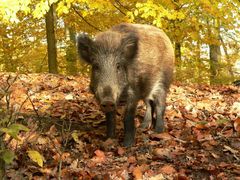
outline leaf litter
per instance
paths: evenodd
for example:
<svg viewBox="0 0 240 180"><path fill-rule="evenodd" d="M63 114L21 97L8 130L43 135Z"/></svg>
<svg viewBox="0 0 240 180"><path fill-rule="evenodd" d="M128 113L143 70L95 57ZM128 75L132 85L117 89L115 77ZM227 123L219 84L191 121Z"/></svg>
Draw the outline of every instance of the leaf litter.
<svg viewBox="0 0 240 180"><path fill-rule="evenodd" d="M105 138L105 123L104 116L93 96L88 90L89 78L82 76L77 77L46 74L34 74L28 75L20 74L10 88L11 106L16 117L16 122L26 125L31 130L19 133L18 139L4 138L9 148L15 152L15 158L12 164L7 165L7 178L12 179L20 178L39 179L55 179L60 177L64 179L207 179L240 179L240 88L235 86L188 85L177 82L172 84L167 100L167 105L165 119L166 132L157 134L150 129L146 130L137 129L136 138L136 144L130 148L124 148L121 143L123 138L123 125L122 121L123 107L119 107L117 118L117 136L115 140ZM136 126L139 126L143 118L145 109L144 104L140 101L136 116ZM14 79L17 74L0 74L1 81L0 88L4 89L10 75ZM3 109L7 104L2 97L0 104ZM28 152L34 152L30 157Z"/></svg>

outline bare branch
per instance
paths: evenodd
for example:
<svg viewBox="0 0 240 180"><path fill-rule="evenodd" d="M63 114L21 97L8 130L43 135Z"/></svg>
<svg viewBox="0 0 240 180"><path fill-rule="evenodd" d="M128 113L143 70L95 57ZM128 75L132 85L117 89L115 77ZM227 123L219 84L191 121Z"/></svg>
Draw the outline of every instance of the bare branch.
<svg viewBox="0 0 240 180"><path fill-rule="evenodd" d="M112 2L110 3L121 13L126 16L126 13L124 12Z"/></svg>
<svg viewBox="0 0 240 180"><path fill-rule="evenodd" d="M98 28L90 23L83 17L79 11L77 11L75 7L72 7L72 8L81 19L90 26L94 28L96 30L101 32L102 30Z"/></svg>
<svg viewBox="0 0 240 180"><path fill-rule="evenodd" d="M115 0L115 1L118 5L122 7L128 11L132 11L126 7L127 6L122 5L120 1L119 0Z"/></svg>

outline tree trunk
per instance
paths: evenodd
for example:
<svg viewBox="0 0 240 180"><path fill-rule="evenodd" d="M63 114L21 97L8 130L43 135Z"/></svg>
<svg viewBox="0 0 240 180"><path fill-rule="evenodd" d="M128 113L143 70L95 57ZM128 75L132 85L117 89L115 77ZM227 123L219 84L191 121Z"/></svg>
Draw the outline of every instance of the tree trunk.
<svg viewBox="0 0 240 180"><path fill-rule="evenodd" d="M4 179L5 173L5 163L3 159L1 157L0 160L0 179ZM3 137L1 133L0 136L1 134L0 139L0 148L1 150L5 149L4 146Z"/></svg>
<svg viewBox="0 0 240 180"><path fill-rule="evenodd" d="M233 77L234 79L234 73L233 73L231 61L229 56L227 48L221 36L220 37L221 43L226 57L228 66L227 69L228 67L228 71L232 79Z"/></svg>
<svg viewBox="0 0 240 180"><path fill-rule="evenodd" d="M54 26L54 6L53 3L50 7L49 11L47 12L45 20L46 20L46 29L47 39L48 57L48 62L49 72L57 74L58 73L57 60L56 42Z"/></svg>
<svg viewBox="0 0 240 180"><path fill-rule="evenodd" d="M3 159L0 159L0 179L4 179L5 173L5 163Z"/></svg>
<svg viewBox="0 0 240 180"><path fill-rule="evenodd" d="M66 54L67 68L67 73L71 75L76 75L78 72L77 65L77 61L76 44L76 33L74 29L65 25L66 26L67 36L67 41Z"/></svg>
<svg viewBox="0 0 240 180"><path fill-rule="evenodd" d="M196 51L196 56L197 70L197 82L201 82L202 76L201 71L202 73L202 69L201 54L201 47L200 36L198 36L198 40L199 39L197 42Z"/></svg>
<svg viewBox="0 0 240 180"><path fill-rule="evenodd" d="M217 40L218 43L214 42L212 45L210 42L209 47L209 55L210 71L210 75L209 80L210 78L210 84L215 84L217 79L216 77L218 73L218 65L220 58L221 54L220 47L220 23L218 19L212 19L211 24L212 22L213 29L208 29L208 33L211 38L211 36L214 37L216 41ZM207 19L207 23L209 24L210 23Z"/></svg>
<svg viewBox="0 0 240 180"><path fill-rule="evenodd" d="M178 42L176 42L175 45L175 56L177 63L181 63L181 55L182 57L181 50L181 44Z"/></svg>
<svg viewBox="0 0 240 180"><path fill-rule="evenodd" d="M216 80L218 65L218 63L220 55L220 46L218 45L209 45L210 63L210 84L214 84L216 81L214 80Z"/></svg>
<svg viewBox="0 0 240 180"><path fill-rule="evenodd" d="M175 56L176 62L178 66L181 66L181 44L178 42L176 42L175 45Z"/></svg>

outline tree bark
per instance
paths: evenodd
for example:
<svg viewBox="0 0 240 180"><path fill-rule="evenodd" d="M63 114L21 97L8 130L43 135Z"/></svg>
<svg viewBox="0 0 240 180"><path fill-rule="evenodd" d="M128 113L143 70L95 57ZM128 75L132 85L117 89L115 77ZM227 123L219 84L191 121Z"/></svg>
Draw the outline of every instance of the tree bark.
<svg viewBox="0 0 240 180"><path fill-rule="evenodd" d="M0 160L0 179L4 179L5 173L5 163L3 159L1 157ZM0 136L0 149L3 150L4 148L3 136ZM0 135L2 135L1 133Z"/></svg>
<svg viewBox="0 0 240 180"><path fill-rule="evenodd" d="M176 61L179 66L181 66L181 43L177 42L175 44L175 55Z"/></svg>
<svg viewBox="0 0 240 180"><path fill-rule="evenodd" d="M219 69L218 64L221 56L220 45L220 23L218 19L212 19L213 30L209 29L208 30L209 37L214 36L215 40L217 40L218 43L214 42L209 44L209 57L210 71L210 75L209 80L210 78L210 84L215 84L216 82L218 71ZM210 22L208 21L207 23L209 24Z"/></svg>
<svg viewBox="0 0 240 180"><path fill-rule="evenodd" d="M68 34L66 35L70 37L67 37L68 41L66 49L66 57L67 65L66 70L67 68L67 73L71 75L76 75L78 72L77 65L77 61L76 44L76 33L74 29L65 25L67 33Z"/></svg>
<svg viewBox="0 0 240 180"><path fill-rule="evenodd" d="M201 47L200 36L198 36L198 39L200 40L197 41L196 52L197 69L197 82L201 82L202 77L201 73L202 69L201 54Z"/></svg>
<svg viewBox="0 0 240 180"><path fill-rule="evenodd" d="M52 73L57 74L58 72L57 59L56 42L54 26L54 7L53 3L50 7L49 11L47 12L45 20L46 22L46 29L47 41L48 57L48 61L49 73Z"/></svg>
<svg viewBox="0 0 240 180"><path fill-rule="evenodd" d="M230 74L231 78L234 78L234 74L232 69L232 65L230 61L231 61L229 56L227 48L221 36L220 35L220 39L225 55L227 60L228 68L227 66L228 70L229 74Z"/></svg>
<svg viewBox="0 0 240 180"><path fill-rule="evenodd" d="M214 80L216 80L218 65L218 63L220 55L220 46L218 45L209 45L209 49L210 53L209 51L210 59L210 84L214 84L216 81Z"/></svg>

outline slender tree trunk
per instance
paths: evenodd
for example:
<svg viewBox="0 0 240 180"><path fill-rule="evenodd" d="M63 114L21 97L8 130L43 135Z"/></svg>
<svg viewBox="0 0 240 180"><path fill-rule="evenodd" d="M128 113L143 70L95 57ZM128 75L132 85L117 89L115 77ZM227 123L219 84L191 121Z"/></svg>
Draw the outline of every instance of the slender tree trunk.
<svg viewBox="0 0 240 180"><path fill-rule="evenodd" d="M0 160L0 179L4 179L5 173L5 163L3 159L1 157ZM4 148L4 143L2 138L4 137L2 136L0 136L0 149L3 150Z"/></svg>
<svg viewBox="0 0 240 180"><path fill-rule="evenodd" d="M1 180L4 179L5 173L5 163L3 159L0 159L0 178Z"/></svg>
<svg viewBox="0 0 240 180"><path fill-rule="evenodd" d="M220 43L216 43L216 42L212 44L209 44L209 55L210 71L210 75L209 80L210 78L210 84L214 84L216 83L216 79L218 72L219 69L218 65L221 55L220 47ZM220 24L218 19L212 19L212 21L211 21L213 25L214 29L208 29L208 32L209 36L214 36L217 41L220 42ZM210 22L208 21L207 23L209 24Z"/></svg>
<svg viewBox="0 0 240 180"><path fill-rule="evenodd" d="M175 57L177 64L177 65L181 66L181 44L178 42L176 42L175 45Z"/></svg>
<svg viewBox="0 0 240 180"><path fill-rule="evenodd" d="M71 75L76 75L78 72L77 66L77 62L76 45L76 33L74 29L65 25L66 27L66 31L69 32L65 34L67 34L68 43L67 44L66 53L67 69L67 73Z"/></svg>
<svg viewBox="0 0 240 180"><path fill-rule="evenodd" d="M48 62L49 72L57 74L58 73L57 60L56 42L54 26L54 6L53 3L50 7L49 11L47 12L45 20L46 20L46 29L47 39L48 57Z"/></svg>
<svg viewBox="0 0 240 180"><path fill-rule="evenodd" d="M228 71L232 79L233 77L234 79L234 73L233 73L231 61L229 56L227 48L221 36L220 37L221 43L226 57L228 66L227 69L228 67Z"/></svg>
<svg viewBox="0 0 240 180"><path fill-rule="evenodd" d="M210 84L214 84L215 82L218 70L218 63L220 55L220 46L218 45L209 45L210 63Z"/></svg>
<svg viewBox="0 0 240 180"><path fill-rule="evenodd" d="M201 74L202 69L201 54L201 43L199 39L197 42L196 52L196 56L197 68L197 81L200 82L202 82L200 80L202 79L202 75ZM200 37L197 38L200 39Z"/></svg>

